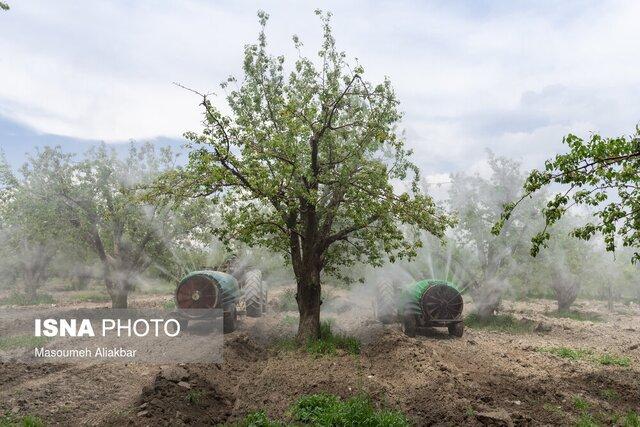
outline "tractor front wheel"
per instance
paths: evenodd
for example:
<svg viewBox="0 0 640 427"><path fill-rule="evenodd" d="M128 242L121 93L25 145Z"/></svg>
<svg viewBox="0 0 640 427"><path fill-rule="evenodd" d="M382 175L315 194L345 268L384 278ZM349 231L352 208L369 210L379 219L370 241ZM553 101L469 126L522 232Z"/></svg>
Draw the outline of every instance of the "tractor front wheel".
<svg viewBox="0 0 640 427"><path fill-rule="evenodd" d="M415 314L409 313L405 313L403 317L403 329L405 334L409 337L415 337L417 332L417 320Z"/></svg>
<svg viewBox="0 0 640 427"><path fill-rule="evenodd" d="M449 335L457 337L462 337L464 332L464 323L462 322L459 322L448 325L448 327Z"/></svg>

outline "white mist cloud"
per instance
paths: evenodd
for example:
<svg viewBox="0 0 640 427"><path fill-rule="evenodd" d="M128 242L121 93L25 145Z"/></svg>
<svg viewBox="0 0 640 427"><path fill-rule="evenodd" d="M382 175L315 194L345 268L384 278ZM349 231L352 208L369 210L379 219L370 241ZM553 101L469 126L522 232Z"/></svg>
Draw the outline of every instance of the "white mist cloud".
<svg viewBox="0 0 640 427"><path fill-rule="evenodd" d="M525 166L539 165L544 158L561 149L561 138L565 133L599 131L614 135L630 132L640 119L640 55L640 41L636 30L640 15L640 3L632 1L530 2L509 3L380 1L332 2L323 2L321 7L334 12L334 27L339 46L365 66L369 78L376 81L388 74L394 83L406 114L404 124L409 145L414 149L417 163L429 174L481 169L485 149L524 160ZM0 16L0 114L45 133L111 141L178 136L186 130L199 129L200 113L196 96L170 85L173 80L201 90L217 90L217 84L230 74L239 74L244 44L255 40L258 30L256 10L262 8L271 14L268 34L273 53L292 54L291 34L299 34L305 45L305 52L310 55L318 49L320 26L311 6L304 2L211 1L68 1L22 0L11 3L12 9Z"/></svg>

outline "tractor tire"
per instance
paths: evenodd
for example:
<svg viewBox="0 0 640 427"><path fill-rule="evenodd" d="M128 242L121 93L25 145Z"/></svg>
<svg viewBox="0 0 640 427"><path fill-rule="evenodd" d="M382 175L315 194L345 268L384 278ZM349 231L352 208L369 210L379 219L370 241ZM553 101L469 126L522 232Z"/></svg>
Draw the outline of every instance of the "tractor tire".
<svg viewBox="0 0 640 427"><path fill-rule="evenodd" d="M171 327L171 333L182 332L183 332L187 329L189 321L189 319L176 315L171 318L174 320L178 323L180 329Z"/></svg>
<svg viewBox="0 0 640 427"><path fill-rule="evenodd" d="M264 316L267 312L268 300L268 290L266 285L263 281L262 283L263 289L263 304L262 313Z"/></svg>
<svg viewBox="0 0 640 427"><path fill-rule="evenodd" d="M224 310L223 319L223 333L226 334L235 331L237 322L237 313L236 309L235 304L230 306Z"/></svg>
<svg viewBox="0 0 640 427"><path fill-rule="evenodd" d="M409 337L415 337L417 333L417 322L416 315L412 313L405 312L403 316L403 332Z"/></svg>
<svg viewBox="0 0 640 427"><path fill-rule="evenodd" d="M250 270L245 274L244 287L244 296L247 316L252 317L260 317L266 310L266 305L264 285L262 279L262 275L260 270Z"/></svg>
<svg viewBox="0 0 640 427"><path fill-rule="evenodd" d="M179 318L175 320L179 321L178 322L180 327L180 331L185 331L188 327L189 319L181 318Z"/></svg>
<svg viewBox="0 0 640 427"><path fill-rule="evenodd" d="M457 323L450 324L449 323L448 328L449 335L454 336L459 338L463 336L464 330L464 324L463 322L459 322Z"/></svg>
<svg viewBox="0 0 640 427"><path fill-rule="evenodd" d="M395 317L395 295L393 284L388 280L382 280L376 285L375 306L375 316L377 320L384 324L394 323Z"/></svg>

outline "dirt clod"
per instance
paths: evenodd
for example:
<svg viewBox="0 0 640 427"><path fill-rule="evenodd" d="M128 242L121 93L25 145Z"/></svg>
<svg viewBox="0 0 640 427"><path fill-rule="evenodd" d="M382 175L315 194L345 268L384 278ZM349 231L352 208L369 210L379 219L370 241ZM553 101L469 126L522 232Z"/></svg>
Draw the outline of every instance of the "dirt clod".
<svg viewBox="0 0 640 427"><path fill-rule="evenodd" d="M189 373L185 368L177 366L162 366L161 373L162 377L170 381L175 382L179 382L185 380L189 378Z"/></svg>
<svg viewBox="0 0 640 427"><path fill-rule="evenodd" d="M476 414L476 419L484 425L489 426L511 427L515 425L514 424L509 413L503 410L496 410L488 412L480 412Z"/></svg>
<svg viewBox="0 0 640 427"><path fill-rule="evenodd" d="M534 329L534 332L544 333L545 332L549 332L553 329L551 325L541 321L540 323L539 321Z"/></svg>

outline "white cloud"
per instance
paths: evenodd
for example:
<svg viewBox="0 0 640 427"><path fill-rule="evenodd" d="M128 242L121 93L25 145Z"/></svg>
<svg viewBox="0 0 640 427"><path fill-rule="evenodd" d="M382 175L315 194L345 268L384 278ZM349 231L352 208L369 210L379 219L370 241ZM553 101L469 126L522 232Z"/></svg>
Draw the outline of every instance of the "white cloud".
<svg viewBox="0 0 640 427"><path fill-rule="evenodd" d="M358 57L373 81L389 74L402 102L409 145L415 149L416 161L430 174L481 168L485 148L521 159L528 166L536 165L560 148L561 137L568 132L602 131L613 135L630 132L640 118L640 56L640 40L635 33L640 14L639 2L498 2L491 4L448 2L371 1L331 2L321 6L334 12L334 26L338 43L351 57ZM274 53L292 53L290 35L299 33L309 54L317 50L320 30L317 18L306 2L282 1L277 2L139 1L71 1L21 0L0 17L2 36L0 40L0 114L28 125L41 132L108 141L179 136L183 131L199 128L200 114L195 96L171 85L172 80L203 90L213 89L229 74L239 74L243 44L254 41L258 30L255 11L263 7L271 16L268 33Z"/></svg>

